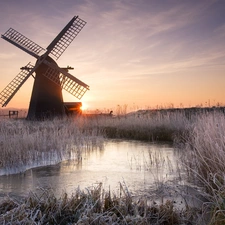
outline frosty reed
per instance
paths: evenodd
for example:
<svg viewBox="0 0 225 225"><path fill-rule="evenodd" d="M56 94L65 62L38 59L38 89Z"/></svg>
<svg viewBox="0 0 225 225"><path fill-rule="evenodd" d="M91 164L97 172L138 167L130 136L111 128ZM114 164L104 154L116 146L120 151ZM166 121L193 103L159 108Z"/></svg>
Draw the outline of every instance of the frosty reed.
<svg viewBox="0 0 225 225"><path fill-rule="evenodd" d="M70 197L64 192L61 197L57 198L51 190L46 190L42 189L39 193L29 193L28 197L22 200L17 200L7 197L4 198L0 203L0 224L28 224L41 224L57 225L61 224L87 225L91 224L96 225L102 224L103 225L127 225L144 224L142 225L154 224L165 225L163 224L174 225L185 224L182 222L191 222L194 218L197 219L196 213L189 210L178 211L173 206L173 202L167 200L165 203L157 204L152 201L149 203L145 197L134 200L131 195L124 186L120 183L120 192L118 195L102 189L102 185L101 183L95 187L87 189L84 191L77 189Z"/></svg>
<svg viewBox="0 0 225 225"><path fill-rule="evenodd" d="M225 117L224 113L213 112L215 113L205 114L200 116L189 133L189 136L185 137L185 142L183 158L184 166L191 182L193 182L197 185L202 187L202 188L206 193L209 200L208 204L204 206L210 208L211 214L211 220L209 224L215 224L219 225L225 224L225 191L224 187L225 183Z"/></svg>
<svg viewBox="0 0 225 225"><path fill-rule="evenodd" d="M0 166L0 174L6 174L23 172L28 169L34 167L55 164L64 160L73 159L78 161L81 160L82 151L94 148L101 148L104 140L99 136L97 134L94 129L85 129L85 121L77 120L67 120L69 119L61 120L57 119L49 121L34 121L1 119L0 122L0 157L1 161Z"/></svg>

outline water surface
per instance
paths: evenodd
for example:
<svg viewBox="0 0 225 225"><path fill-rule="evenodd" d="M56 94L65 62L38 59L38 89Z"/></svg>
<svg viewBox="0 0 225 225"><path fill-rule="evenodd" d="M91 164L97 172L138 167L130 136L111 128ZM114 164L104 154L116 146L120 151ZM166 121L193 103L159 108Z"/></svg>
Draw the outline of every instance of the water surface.
<svg viewBox="0 0 225 225"><path fill-rule="evenodd" d="M138 194L150 189L156 184L157 184L178 178L177 177L176 167L177 163L177 157L172 147L166 144L154 144L135 141L125 141L111 140L105 142L104 149L92 150L85 152L82 156L82 163L78 163L74 161L63 162L56 165L42 167L31 169L22 174L18 174L6 176L0 176L0 192L2 197L6 194L13 196L26 196L31 191L36 191L40 188L51 188L55 191L56 195L60 195L64 190L69 194L75 191L75 189L79 187L82 189L87 188L102 182L105 190L110 190L117 193L119 191L120 183L128 188L129 191L134 194Z"/></svg>

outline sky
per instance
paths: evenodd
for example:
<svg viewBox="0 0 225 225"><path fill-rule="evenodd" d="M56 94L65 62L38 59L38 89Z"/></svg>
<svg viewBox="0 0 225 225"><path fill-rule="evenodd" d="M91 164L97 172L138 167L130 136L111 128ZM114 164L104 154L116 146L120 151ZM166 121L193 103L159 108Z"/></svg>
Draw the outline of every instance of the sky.
<svg viewBox="0 0 225 225"><path fill-rule="evenodd" d="M55 37L73 17L77 15L88 23L85 26L63 54L57 61L59 67L71 66L75 68L70 73L90 86L90 90L80 99L87 110L108 111L123 108L129 111L162 107L183 107L225 105L225 0L80 0L9 0L0 2L0 33L3 34L11 27L24 35L45 49ZM20 72L20 68L30 62L34 64L36 59L4 40L0 38L0 92ZM30 77L6 107L28 108L34 79ZM80 100L63 91L64 101L75 102Z"/></svg>

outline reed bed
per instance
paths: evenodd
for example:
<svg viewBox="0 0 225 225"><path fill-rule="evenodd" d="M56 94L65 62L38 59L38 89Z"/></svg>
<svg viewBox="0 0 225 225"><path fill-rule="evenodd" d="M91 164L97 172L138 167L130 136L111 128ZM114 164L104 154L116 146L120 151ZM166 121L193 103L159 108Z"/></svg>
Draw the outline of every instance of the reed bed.
<svg viewBox="0 0 225 225"><path fill-rule="evenodd" d="M133 225L141 224L146 225L150 224L165 225L191 224L199 216L193 211L179 211L173 207L173 202L167 201L161 204L157 204L153 201L149 202L146 198L139 198L138 200L134 200L131 195L123 185L120 186L120 195L113 194L109 191L107 192L102 189L102 184L82 191L78 189L70 196L65 193L64 192L60 198L56 198L54 194L51 190L41 190L38 194L30 193L28 197L21 200L17 200L6 197L0 204L0 224L9 224L28 225L32 224L65 225L71 224L75 225L107 225Z"/></svg>
<svg viewBox="0 0 225 225"><path fill-rule="evenodd" d="M132 140L150 141L173 142L176 136L179 136L184 133L188 131L190 126L196 118L194 116L190 118L187 117L184 111L174 112L166 111L160 112L162 111L148 111L140 113L129 114L120 116L113 117L105 116L101 116L94 118L90 118L91 126L96 128L108 138L122 138Z"/></svg>
<svg viewBox="0 0 225 225"><path fill-rule="evenodd" d="M0 175L23 172L28 169L34 167L55 164L64 160L74 159L78 161L82 159L82 151L89 150L95 148L102 148L103 144L103 138L100 137L94 129L84 129L85 125L84 121L78 120L66 119L62 120L56 119L49 121L39 121L13 120L0 120Z"/></svg>
<svg viewBox="0 0 225 225"><path fill-rule="evenodd" d="M209 201L205 205L211 213L211 219L209 224L225 224L225 188L224 190L225 182L225 117L224 113L213 112L215 113L204 114L200 116L192 128L188 137L185 137L186 139L184 150L185 152L183 159L184 165L190 181L201 187L206 194Z"/></svg>
<svg viewBox="0 0 225 225"><path fill-rule="evenodd" d="M188 160L187 167L188 173L192 175L192 178L201 181L202 177L202 181L205 185L207 184L213 189L217 188L217 184L225 184L225 147L225 114L213 113L215 114L202 115L196 122L194 126L186 140L185 151L187 152L186 156ZM204 182L207 181L207 183Z"/></svg>

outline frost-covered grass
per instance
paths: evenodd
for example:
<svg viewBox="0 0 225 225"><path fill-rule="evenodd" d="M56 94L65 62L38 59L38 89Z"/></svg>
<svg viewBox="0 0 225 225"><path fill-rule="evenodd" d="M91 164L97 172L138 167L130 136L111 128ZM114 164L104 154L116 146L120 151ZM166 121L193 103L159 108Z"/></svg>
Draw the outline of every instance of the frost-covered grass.
<svg viewBox="0 0 225 225"><path fill-rule="evenodd" d="M185 150L187 154L185 155L187 158L187 168L190 175L200 181L202 180L203 184L208 185L209 190L217 188L217 185L225 185L225 122L225 115L220 113L212 113L214 114L203 115L198 118L190 132L186 140Z"/></svg>
<svg viewBox="0 0 225 225"><path fill-rule="evenodd" d="M77 120L67 119L61 120L57 119L49 121L30 121L22 120L2 119L0 122L0 175L5 174L9 174L21 172L33 167L55 164L64 160L73 159L80 160L84 150L86 150L97 147L102 148L103 140L94 129L90 130L84 130L85 124L83 120Z"/></svg>
<svg viewBox="0 0 225 225"><path fill-rule="evenodd" d="M187 173L191 181L198 185L202 186L205 191L208 195L210 203L206 205L211 208L212 217L212 221L208 224L225 224L225 156L225 116L223 113L213 112L215 113L205 114L201 115L195 123L188 136L185 143L185 148L183 149L185 153L183 161L186 168Z"/></svg>
<svg viewBox="0 0 225 225"><path fill-rule="evenodd" d="M17 200L7 197L0 202L0 224L16 224L20 225L25 224L29 225L34 224L45 225L43 224L55 225L70 224L83 225L87 225L91 224L96 225L136 225L141 224L146 225L150 224L165 225L193 224L191 222L198 222L198 212L192 209L180 210L174 208L172 201L168 201L158 204L153 201L148 201L147 197L141 197L135 200L126 188L121 185L119 194L103 191L101 183L98 186L82 191L78 189L69 197L65 192L60 198L56 198L54 194L51 190L42 190L39 194L30 193L29 196L21 200Z"/></svg>
<svg viewBox="0 0 225 225"><path fill-rule="evenodd" d="M92 122L92 127L96 127L102 132L104 132L104 135L109 138L120 138L147 141L156 141L173 142L175 137L185 132L189 129L190 124L195 120L195 117L189 118L185 115L184 111L174 112L166 111L166 110L162 112L160 111L147 111L143 113L137 113L120 116L112 117L103 116L90 119Z"/></svg>

